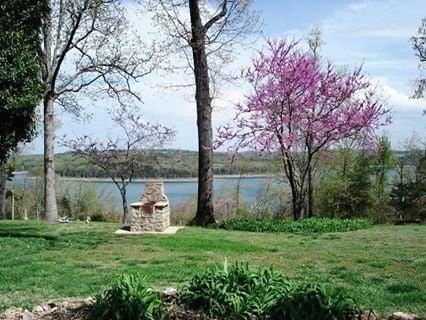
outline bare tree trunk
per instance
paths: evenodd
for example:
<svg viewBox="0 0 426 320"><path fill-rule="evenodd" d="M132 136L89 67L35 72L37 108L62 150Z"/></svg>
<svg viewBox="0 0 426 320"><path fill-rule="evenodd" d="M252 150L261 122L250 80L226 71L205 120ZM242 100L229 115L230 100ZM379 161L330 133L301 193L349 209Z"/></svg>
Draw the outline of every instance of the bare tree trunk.
<svg viewBox="0 0 426 320"><path fill-rule="evenodd" d="M313 205L314 201L313 196L313 190L312 171L312 167L313 166L309 165L308 172L308 204L307 217L309 218L313 217Z"/></svg>
<svg viewBox="0 0 426 320"><path fill-rule="evenodd" d="M45 214L44 218L48 221L56 221L58 217L55 188L54 156L54 103L52 95L47 95L44 101L44 178L45 186L44 190L45 210Z"/></svg>
<svg viewBox="0 0 426 320"><path fill-rule="evenodd" d="M290 187L292 195L292 208L293 218L295 221L301 219L303 207L301 201L301 196L298 191L297 188L296 184L293 178L293 174L289 169L289 177L288 175Z"/></svg>
<svg viewBox="0 0 426 320"><path fill-rule="evenodd" d="M52 22L51 1L46 1L49 8L48 12L43 18L43 26L42 30L43 34L43 42L44 50L42 56L41 56L44 67L44 72L43 79L46 87L45 90L46 90L43 101L44 131L44 219L48 221L56 221L58 217L55 188L54 155L55 126L54 128L54 84L52 78Z"/></svg>
<svg viewBox="0 0 426 320"><path fill-rule="evenodd" d="M291 200L292 198L292 209L293 219L296 221L300 219L302 215L303 205L302 207L301 198L302 195L298 191L294 175L294 168L290 160L283 160L283 163L288 181L289 181L291 193L292 195Z"/></svg>
<svg viewBox="0 0 426 320"><path fill-rule="evenodd" d="M301 219L302 218L303 208L303 203L300 194L296 191L293 193L292 191L292 201L293 219L296 221Z"/></svg>
<svg viewBox="0 0 426 320"><path fill-rule="evenodd" d="M199 0L189 0L189 6L191 18L192 34L192 48L194 64L194 70L196 89L197 120L198 134L198 150L199 154L198 161L198 198L196 215L192 221L193 224L202 226L215 223L213 203L213 168L212 127L211 118L212 114L207 57L205 49L205 33L201 18L199 7Z"/></svg>
<svg viewBox="0 0 426 320"><path fill-rule="evenodd" d="M122 222L123 224L126 223L128 215L128 206L127 201L126 188L124 188L120 190L120 192L122 197L123 215Z"/></svg>
<svg viewBox="0 0 426 320"><path fill-rule="evenodd" d="M313 187L312 174L313 168L312 164L313 158L312 151L313 139L312 134L308 134L307 152L308 152L307 174L308 194L307 208L306 212L307 218L309 218L313 217L313 201L314 203L313 194Z"/></svg>
<svg viewBox="0 0 426 320"><path fill-rule="evenodd" d="M0 220L5 219L6 217L6 212L5 208L6 200L6 177L2 174L0 174Z"/></svg>

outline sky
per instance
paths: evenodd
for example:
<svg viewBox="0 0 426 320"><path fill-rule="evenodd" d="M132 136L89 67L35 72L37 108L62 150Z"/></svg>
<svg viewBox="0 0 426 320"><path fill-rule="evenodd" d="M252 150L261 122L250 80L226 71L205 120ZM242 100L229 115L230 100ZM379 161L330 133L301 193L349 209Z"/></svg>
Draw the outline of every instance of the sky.
<svg viewBox="0 0 426 320"><path fill-rule="evenodd" d="M255 48L261 48L265 42L265 38L278 39L283 37L306 41L306 36L313 27L320 26L324 43L321 50L321 56L332 61L337 65L353 67L362 64L366 73L373 82L380 85L382 92L393 112L393 123L384 130L396 147L415 132L426 139L426 116L422 116L422 110L426 108L426 100L418 100L410 99L413 89L413 80L419 76L418 63L411 46L410 39L416 32L422 18L426 16L426 0L363 0L359 1L339 0L255 0L255 9L259 11L264 22L262 36L258 37L253 49L240 52L232 66L237 70L247 66L255 52ZM157 83L165 77L153 75L144 79L140 88L143 101L142 110L144 117L175 129L178 133L175 139L167 147L193 150L197 150L196 110L191 91L185 90L170 90L158 89ZM58 136L66 135L70 137L86 134L102 138L109 134L118 134L112 127L112 122L100 104L83 101L86 112L92 116L82 123L59 109L57 113L62 122L58 130ZM221 95L215 102L214 127L232 119L235 105L248 93L246 84L239 84L226 87ZM31 153L43 153L41 133L26 150ZM137 27L147 23L136 16L130 6L130 17ZM57 153L67 150L58 146Z"/></svg>

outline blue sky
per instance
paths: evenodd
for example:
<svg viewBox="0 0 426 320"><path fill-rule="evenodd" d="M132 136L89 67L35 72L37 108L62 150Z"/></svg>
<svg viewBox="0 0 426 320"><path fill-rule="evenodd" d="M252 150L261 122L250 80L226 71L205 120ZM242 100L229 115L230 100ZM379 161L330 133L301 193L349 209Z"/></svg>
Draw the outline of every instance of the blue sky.
<svg viewBox="0 0 426 320"><path fill-rule="evenodd" d="M374 82L380 83L383 93L394 112L393 124L384 129L396 146L415 131L426 138L426 116L422 116L422 109L426 108L426 101L409 99L413 89L413 80L419 75L418 64L410 43L410 38L416 31L423 17L426 17L426 0L368 0L356 1L334 0L311 1L279 0L255 0L255 6L261 13L264 21L263 36L270 38L289 37L304 41L306 36L314 26L321 26L324 43L321 53L323 57L332 60L338 65L353 66L363 64L365 72L371 77ZM144 80L149 88L142 94L144 102L143 111L146 117L175 128L178 133L175 140L169 147L196 150L196 135L195 105L191 99L192 93L187 91L156 90L153 87L160 77L153 76ZM89 123L75 122L70 116L60 112L61 124L58 135L90 134L101 137L111 132L111 122L100 106L89 104L85 110L93 115ZM215 102L214 125L216 126L232 117L234 104L240 100L246 90L244 86L232 86L225 89L220 98ZM237 69L247 65L252 52L243 51L234 63ZM34 153L42 153L42 139L40 135L27 151ZM259 38L256 46L261 47L265 39ZM65 151L59 147L57 151Z"/></svg>

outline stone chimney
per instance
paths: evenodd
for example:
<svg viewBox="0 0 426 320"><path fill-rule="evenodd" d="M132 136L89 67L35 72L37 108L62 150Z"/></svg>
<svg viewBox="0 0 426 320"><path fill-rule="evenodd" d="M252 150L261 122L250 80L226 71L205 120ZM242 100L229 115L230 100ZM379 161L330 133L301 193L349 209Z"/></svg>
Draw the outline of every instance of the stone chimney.
<svg viewBox="0 0 426 320"><path fill-rule="evenodd" d="M145 183L145 188L144 193L138 202L131 204L130 231L164 232L170 225L170 207L168 199L164 192L164 183L160 181L150 181Z"/></svg>

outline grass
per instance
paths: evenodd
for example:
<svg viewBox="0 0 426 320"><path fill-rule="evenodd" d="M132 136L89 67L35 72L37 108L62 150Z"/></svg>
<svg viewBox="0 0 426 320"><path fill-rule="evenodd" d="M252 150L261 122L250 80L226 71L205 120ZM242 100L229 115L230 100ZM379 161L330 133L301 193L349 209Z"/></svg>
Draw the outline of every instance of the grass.
<svg viewBox="0 0 426 320"><path fill-rule="evenodd" d="M365 309L371 308L383 314L398 311L412 312L420 314L426 314L426 226L411 225L405 226L377 226L367 229L342 233L306 235L243 232L196 228L186 228L174 236L145 235L141 236L119 236L112 233L119 227L110 223L92 223L48 224L31 221L1 221L0 229L0 311L12 305L27 307L49 299L69 297L85 297L99 293L119 274L141 272L151 284L160 289L169 286L180 286L196 273L223 262L225 258L231 263L244 260L255 266L272 265L292 279L303 281L313 281L346 288Z"/></svg>

